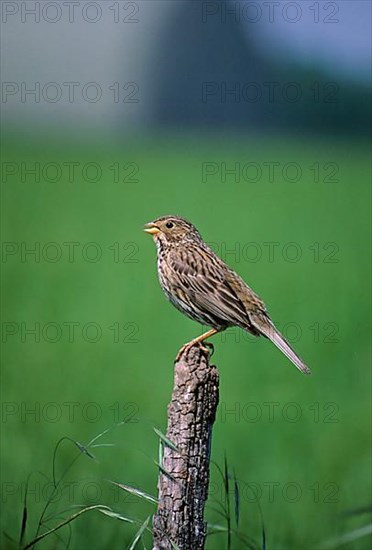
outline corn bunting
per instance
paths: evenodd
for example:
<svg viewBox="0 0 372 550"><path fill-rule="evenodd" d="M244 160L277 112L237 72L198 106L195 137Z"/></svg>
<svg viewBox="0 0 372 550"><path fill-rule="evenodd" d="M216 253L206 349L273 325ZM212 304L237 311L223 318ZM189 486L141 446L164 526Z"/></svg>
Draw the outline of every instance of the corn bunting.
<svg viewBox="0 0 372 550"><path fill-rule="evenodd" d="M272 341L302 373L311 374L309 369L276 328L270 318L263 302L253 290L204 243L197 229L184 218L173 216L163 216L145 225L145 231L153 236L157 249L157 265L160 284L167 297L176 308L192 319L212 328L183 347L178 355L178 359L186 348L203 341L211 336L232 326L237 326L256 336L262 335Z"/></svg>

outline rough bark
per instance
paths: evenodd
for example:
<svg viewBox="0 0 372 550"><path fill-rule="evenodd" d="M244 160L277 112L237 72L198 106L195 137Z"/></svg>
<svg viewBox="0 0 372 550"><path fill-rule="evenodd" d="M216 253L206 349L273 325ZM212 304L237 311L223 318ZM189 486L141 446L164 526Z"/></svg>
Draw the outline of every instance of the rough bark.
<svg viewBox="0 0 372 550"><path fill-rule="evenodd" d="M153 517L154 539L153 550L203 550L206 533L206 524L204 520L204 509L208 494L209 474L212 429L216 414L218 399L219 378L217 368L209 365L209 354L203 347L196 345L186 351L175 365L174 386L171 401L168 407L168 424L166 436L177 447L177 451L165 444L164 449L162 467L158 482L159 501L157 512Z"/></svg>

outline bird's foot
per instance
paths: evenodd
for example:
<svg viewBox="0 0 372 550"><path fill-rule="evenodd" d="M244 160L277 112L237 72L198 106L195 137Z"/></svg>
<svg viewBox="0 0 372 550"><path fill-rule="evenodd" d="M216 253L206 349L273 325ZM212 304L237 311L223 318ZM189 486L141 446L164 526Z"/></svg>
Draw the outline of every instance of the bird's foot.
<svg viewBox="0 0 372 550"><path fill-rule="evenodd" d="M195 339L183 345L180 349L176 357L175 362L178 362L184 354L188 352L192 347L198 345L199 348L205 353L211 356L214 352L214 347L211 343Z"/></svg>
<svg viewBox="0 0 372 550"><path fill-rule="evenodd" d="M214 353L214 344L213 344L209 342L204 342L203 349L207 351L207 352L211 357Z"/></svg>

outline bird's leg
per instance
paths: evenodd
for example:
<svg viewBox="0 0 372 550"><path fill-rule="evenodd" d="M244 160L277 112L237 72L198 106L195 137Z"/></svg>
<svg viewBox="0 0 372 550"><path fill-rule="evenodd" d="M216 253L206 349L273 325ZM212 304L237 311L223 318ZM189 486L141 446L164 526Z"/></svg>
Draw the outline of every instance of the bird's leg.
<svg viewBox="0 0 372 550"><path fill-rule="evenodd" d="M214 329L214 328L209 330L205 333L195 338L189 342L184 345L179 351L176 358L176 361L178 361L184 352L191 348L193 345L198 344L202 344L203 341L212 336L218 333L222 329ZM209 350L203 346L201 347L205 348L203 349L209 353Z"/></svg>

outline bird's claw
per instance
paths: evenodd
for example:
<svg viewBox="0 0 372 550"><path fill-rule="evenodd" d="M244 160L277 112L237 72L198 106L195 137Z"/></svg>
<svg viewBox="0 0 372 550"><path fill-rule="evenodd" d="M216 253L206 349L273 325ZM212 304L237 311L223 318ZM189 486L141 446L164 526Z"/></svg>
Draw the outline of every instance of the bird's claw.
<svg viewBox="0 0 372 550"><path fill-rule="evenodd" d="M214 346L212 343L206 342L195 341L191 341L183 345L180 349L176 357L175 362L175 363L179 361L184 354L185 353L189 351L193 346L198 345L201 350L205 353L211 356L214 352Z"/></svg>
<svg viewBox="0 0 372 550"><path fill-rule="evenodd" d="M214 344L213 344L210 342L204 342L204 345L202 345L203 349L207 351L210 356L211 357L214 353Z"/></svg>

